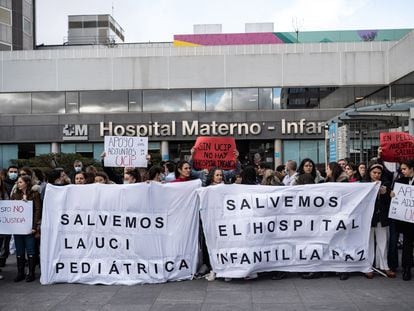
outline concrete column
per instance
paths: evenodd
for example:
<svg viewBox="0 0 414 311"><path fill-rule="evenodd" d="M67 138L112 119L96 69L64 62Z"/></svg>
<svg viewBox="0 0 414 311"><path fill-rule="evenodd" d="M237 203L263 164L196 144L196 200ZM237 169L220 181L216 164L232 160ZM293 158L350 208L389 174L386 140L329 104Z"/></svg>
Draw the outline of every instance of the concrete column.
<svg viewBox="0 0 414 311"><path fill-rule="evenodd" d="M161 141L161 157L162 161L166 161L169 160L169 148L168 141Z"/></svg>
<svg viewBox="0 0 414 311"><path fill-rule="evenodd" d="M275 168L280 165L282 164L282 140L278 139L274 140L274 156Z"/></svg>
<svg viewBox="0 0 414 311"><path fill-rule="evenodd" d="M54 141L51 145L51 153L60 153L60 144L55 142Z"/></svg>

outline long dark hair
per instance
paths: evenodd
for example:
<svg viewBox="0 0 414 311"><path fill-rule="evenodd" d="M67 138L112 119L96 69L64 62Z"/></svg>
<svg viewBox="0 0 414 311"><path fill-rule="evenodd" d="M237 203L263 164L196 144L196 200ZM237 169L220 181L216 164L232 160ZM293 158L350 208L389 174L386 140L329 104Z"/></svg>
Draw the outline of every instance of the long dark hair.
<svg viewBox="0 0 414 311"><path fill-rule="evenodd" d="M223 174L223 170L218 167L214 167L210 169L206 179L206 186L208 186L212 184L214 179L215 172L218 170L222 171ZM224 175L223 177L223 182L224 180Z"/></svg>
<svg viewBox="0 0 414 311"><path fill-rule="evenodd" d="M2 200L6 200L7 198L7 192L5 187L3 178L1 176L0 179L0 197Z"/></svg>
<svg viewBox="0 0 414 311"><path fill-rule="evenodd" d="M299 166L297 171L299 174L300 175L305 173L304 170L304 165L308 162L310 162L311 163L313 167L312 168L311 174L315 180L317 174L316 170L316 166L313 160L309 158L306 158L302 160Z"/></svg>
<svg viewBox="0 0 414 311"><path fill-rule="evenodd" d="M175 173L175 177L178 178L179 178L181 174L180 174L179 170L183 170L182 169L184 165L185 164L189 164L191 166L189 162L184 160L177 163L179 164L176 165L174 173Z"/></svg>
<svg viewBox="0 0 414 311"><path fill-rule="evenodd" d="M256 171L254 167L252 166L246 166L241 173L241 175L242 179L241 184L248 184L253 185L257 184L256 177Z"/></svg>
<svg viewBox="0 0 414 311"><path fill-rule="evenodd" d="M332 182L336 182L340 175L344 172L341 166L338 162L330 162L328 165L332 173L331 177L328 178L328 181ZM347 165L349 165L348 163Z"/></svg>

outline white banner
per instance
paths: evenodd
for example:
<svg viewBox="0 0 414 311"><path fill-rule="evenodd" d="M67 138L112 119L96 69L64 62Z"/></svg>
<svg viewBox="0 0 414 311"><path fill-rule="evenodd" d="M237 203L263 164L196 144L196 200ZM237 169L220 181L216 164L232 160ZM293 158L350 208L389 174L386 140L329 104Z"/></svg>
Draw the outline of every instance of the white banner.
<svg viewBox="0 0 414 311"><path fill-rule="evenodd" d="M191 279L196 270L198 230L198 211L196 207L196 194L195 189L201 186L201 182L197 180L183 183L143 183L127 185L110 185L100 184L57 186L48 185L45 196L42 221L41 250L41 262L42 272L40 282L46 284L60 282L94 284L116 284L131 285L141 283L158 283L173 280Z"/></svg>
<svg viewBox="0 0 414 311"><path fill-rule="evenodd" d="M197 190L200 196L200 212L212 266L218 277L240 278L253 273L273 270L302 272L311 271L332 271L343 272L360 271L365 272L369 271L371 262L368 258L368 248L370 225L379 184L373 183L327 183L321 184L287 187L247 185L220 185L207 187Z"/></svg>
<svg viewBox="0 0 414 311"><path fill-rule="evenodd" d="M32 218L33 210L33 201L9 200L0 200L0 234L27 234L31 233L32 228L33 224Z"/></svg>
<svg viewBox="0 0 414 311"><path fill-rule="evenodd" d="M147 161L146 157L148 153L148 137L141 137L119 136L104 136L104 149L106 155L104 159L104 165L108 167L147 167Z"/></svg>
<svg viewBox="0 0 414 311"><path fill-rule="evenodd" d="M394 189L395 197L392 198L390 206L389 214L389 218L397 219L398 220L407 222L414 223L414 186L398 183L394 183Z"/></svg>

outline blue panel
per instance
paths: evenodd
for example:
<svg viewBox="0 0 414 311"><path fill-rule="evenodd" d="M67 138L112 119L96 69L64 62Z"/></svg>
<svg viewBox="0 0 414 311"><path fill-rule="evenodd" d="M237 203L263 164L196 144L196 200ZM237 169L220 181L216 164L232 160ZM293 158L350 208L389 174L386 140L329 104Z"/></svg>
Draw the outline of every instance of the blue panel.
<svg viewBox="0 0 414 311"><path fill-rule="evenodd" d="M69 144L63 143L65 144L61 144L61 152L64 153L76 153L76 145L74 144Z"/></svg>
<svg viewBox="0 0 414 311"><path fill-rule="evenodd" d="M18 145L16 144L12 144L8 145L0 145L0 163L3 168L7 168L11 163L10 164L10 160L14 159L18 159Z"/></svg>
<svg viewBox="0 0 414 311"><path fill-rule="evenodd" d="M94 143L93 146L93 158L97 160L100 160L100 156L104 150L104 143Z"/></svg>
<svg viewBox="0 0 414 311"><path fill-rule="evenodd" d="M37 156L45 154L49 154L51 151L51 144L35 144L35 155Z"/></svg>

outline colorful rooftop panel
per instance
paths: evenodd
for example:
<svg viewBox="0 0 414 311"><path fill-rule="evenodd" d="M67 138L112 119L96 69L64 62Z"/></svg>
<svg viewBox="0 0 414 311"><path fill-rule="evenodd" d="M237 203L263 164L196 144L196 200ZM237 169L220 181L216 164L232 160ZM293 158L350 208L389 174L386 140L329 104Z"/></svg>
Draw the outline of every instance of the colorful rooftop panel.
<svg viewBox="0 0 414 311"><path fill-rule="evenodd" d="M174 46L203 46L226 45L239 45L262 44L298 43L340 42L382 41L398 41L413 29L386 29L384 30L358 30L336 31L327 31L297 32L285 32L245 33L219 34L200 34L178 35L174 35Z"/></svg>

